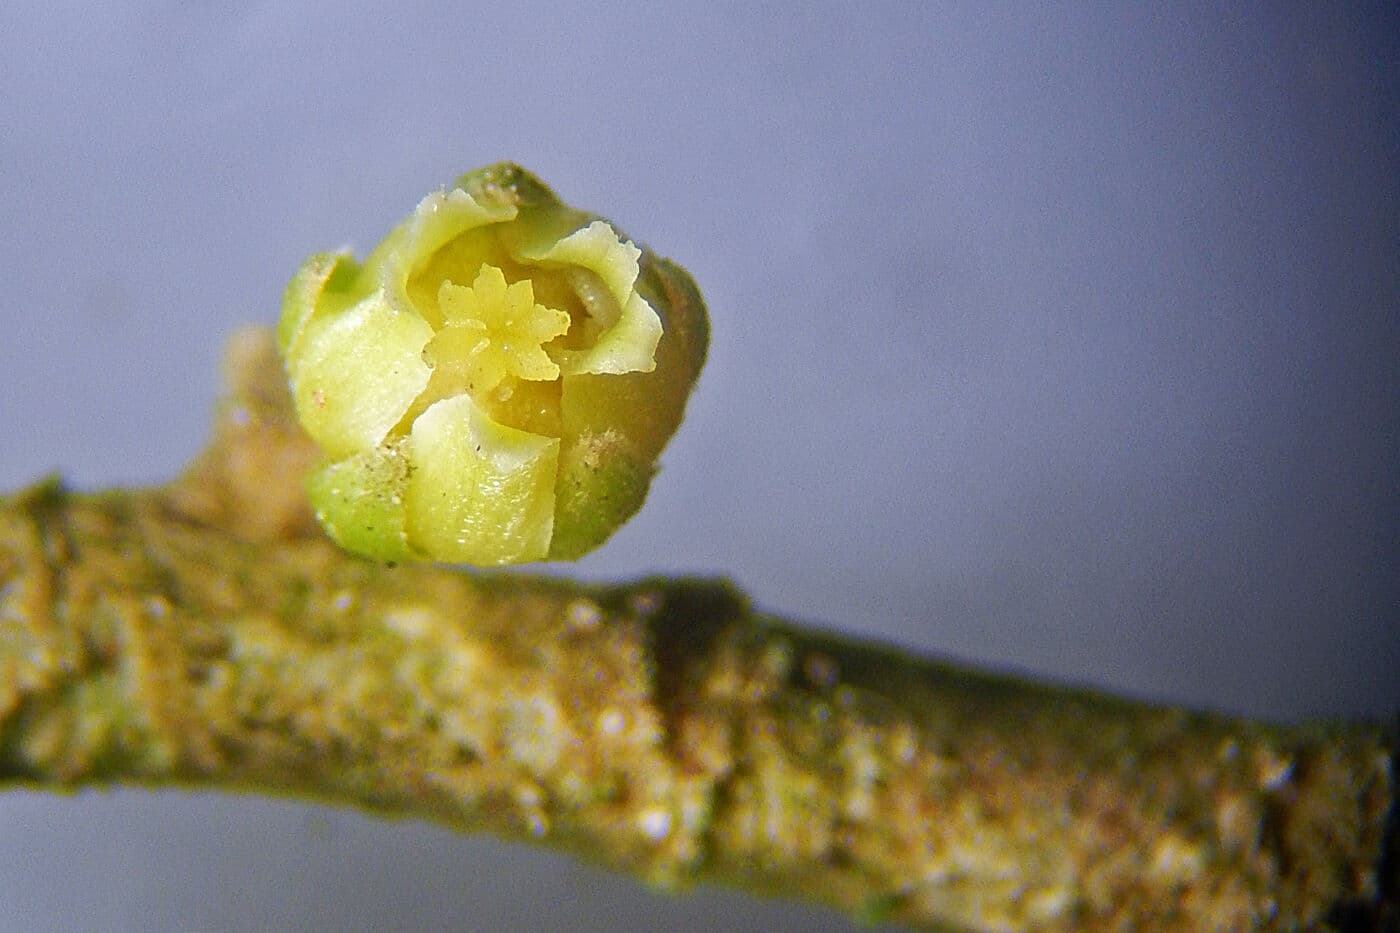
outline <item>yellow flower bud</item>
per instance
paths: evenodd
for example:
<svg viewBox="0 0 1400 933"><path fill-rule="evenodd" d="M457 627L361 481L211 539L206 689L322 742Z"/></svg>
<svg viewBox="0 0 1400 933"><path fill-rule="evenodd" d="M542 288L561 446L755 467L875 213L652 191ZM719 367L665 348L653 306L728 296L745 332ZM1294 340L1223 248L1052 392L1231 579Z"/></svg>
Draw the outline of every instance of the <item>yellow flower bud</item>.
<svg viewBox="0 0 1400 933"><path fill-rule="evenodd" d="M465 174L452 188L432 193L360 263L345 254L313 254L287 286L277 334L299 419L327 459L307 480L311 502L328 533L346 549L384 560L425 559L486 565L581 556L601 543L642 505L661 450L677 428L707 350L708 324L701 296L686 271L635 246L605 219L565 206L545 185L516 165L500 164Z"/></svg>

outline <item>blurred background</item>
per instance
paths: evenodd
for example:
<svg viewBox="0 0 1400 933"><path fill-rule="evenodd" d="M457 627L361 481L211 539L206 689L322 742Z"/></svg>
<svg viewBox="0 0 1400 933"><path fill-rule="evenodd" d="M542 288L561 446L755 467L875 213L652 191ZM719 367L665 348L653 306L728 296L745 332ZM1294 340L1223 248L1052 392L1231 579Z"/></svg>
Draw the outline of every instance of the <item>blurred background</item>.
<svg viewBox="0 0 1400 933"><path fill-rule="evenodd" d="M708 370L643 512L597 555L559 571L607 581L663 571L730 575L764 608L807 622L988 666L1165 701L1279 720L1393 715L1400 704L1400 21L1395 4L1223 12L1209 7L661 4L631 6L299 3L9 3L0 14L0 431L0 489L15 489L54 469L82 489L170 479L204 442L224 338L241 323L274 321L282 285L307 253L348 244L363 253L428 191L476 165L511 158L694 272L710 303L714 334ZM850 922L822 910L706 889L675 898L535 849L300 804L179 791L85 791L69 798L12 789L0 794L0 928L8 930L851 930Z"/></svg>

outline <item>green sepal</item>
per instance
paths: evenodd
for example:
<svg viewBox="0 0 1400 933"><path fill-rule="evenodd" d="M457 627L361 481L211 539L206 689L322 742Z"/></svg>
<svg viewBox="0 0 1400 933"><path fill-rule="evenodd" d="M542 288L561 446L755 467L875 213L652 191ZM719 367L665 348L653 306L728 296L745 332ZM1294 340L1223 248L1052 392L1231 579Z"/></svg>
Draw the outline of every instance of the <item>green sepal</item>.
<svg viewBox="0 0 1400 933"><path fill-rule="evenodd" d="M347 550L384 561L401 561L418 557L408 545L405 530L405 499L409 465L400 445L376 447L321 466L310 473L306 482L308 495L316 510L317 518L331 538Z"/></svg>
<svg viewBox="0 0 1400 933"><path fill-rule="evenodd" d="M572 439L566 447L561 448L558 475L555 486L555 513L554 532L548 555L551 560L574 560L597 548L636 512L644 502L655 469L653 460L640 457L621 432L614 430Z"/></svg>
<svg viewBox="0 0 1400 933"><path fill-rule="evenodd" d="M665 324L656 350L656 364L652 371L622 374L565 376L561 405L563 435L556 495L555 540L549 553L552 559L574 559L598 547L643 506L660 454L681 423L685 405L706 357L709 335L706 308L691 276L679 265L644 253L636 289L658 312Z"/></svg>

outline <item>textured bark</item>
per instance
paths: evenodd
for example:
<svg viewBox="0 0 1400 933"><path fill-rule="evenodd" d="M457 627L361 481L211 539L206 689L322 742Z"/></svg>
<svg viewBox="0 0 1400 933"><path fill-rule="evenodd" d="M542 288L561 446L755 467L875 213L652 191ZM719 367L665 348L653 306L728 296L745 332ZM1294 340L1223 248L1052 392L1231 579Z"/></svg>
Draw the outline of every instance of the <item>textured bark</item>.
<svg viewBox="0 0 1400 933"><path fill-rule="evenodd" d="M284 391L265 333L243 335L231 353L233 386L209 450L179 482L155 490L78 495L46 482L0 502L0 783L56 788L92 783L184 784L306 796L535 840L667 885L706 880L825 902L867 919L960 929L1379 929L1400 882L1393 848L1395 734L1367 723L1283 727L1137 703L968 670L801 628L754 611L723 581L652 580L604 589L524 576L376 565L342 553L319 534L300 495L300 474L314 454L286 415Z"/></svg>

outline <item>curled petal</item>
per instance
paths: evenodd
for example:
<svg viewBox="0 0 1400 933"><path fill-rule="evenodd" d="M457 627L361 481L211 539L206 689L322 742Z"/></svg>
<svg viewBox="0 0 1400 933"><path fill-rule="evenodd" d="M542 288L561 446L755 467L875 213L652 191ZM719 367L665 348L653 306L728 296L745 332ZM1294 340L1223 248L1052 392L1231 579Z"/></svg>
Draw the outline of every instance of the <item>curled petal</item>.
<svg viewBox="0 0 1400 933"><path fill-rule="evenodd" d="M602 221L594 221L584 228L559 240L547 249L527 257L537 262L568 267L576 290L591 314L595 329L590 346L582 350L560 349L554 355L563 374L649 372L654 366L654 355L663 329L658 315L635 290L641 252L634 244L621 240L610 225Z"/></svg>
<svg viewBox="0 0 1400 933"><path fill-rule="evenodd" d="M463 259L456 254L465 246L474 246L481 257L476 263L466 259L470 274L493 255L492 226L515 219L518 212L514 205L500 200L477 199L461 188L437 191L422 200L406 223L396 230L371 256L365 265L379 270L381 284L392 303L399 308L412 307L436 328L445 323L437 306L437 290L444 276L435 274L431 266L436 262L463 266ZM442 255L448 247L457 247L456 252ZM477 237L463 236L472 231L481 231Z"/></svg>
<svg viewBox="0 0 1400 933"><path fill-rule="evenodd" d="M349 254L324 252L312 255L303 263L286 287L283 298L283 311L277 327L278 346L285 357L289 353L313 314L318 308L325 312L336 298L349 297L360 267Z"/></svg>
<svg viewBox="0 0 1400 933"><path fill-rule="evenodd" d="M375 293L342 311L314 316L303 329L288 367L295 404L304 428L331 457L345 456L381 443L427 385L431 372L421 355L433 333L432 328L414 312L394 309L379 291Z"/></svg>

